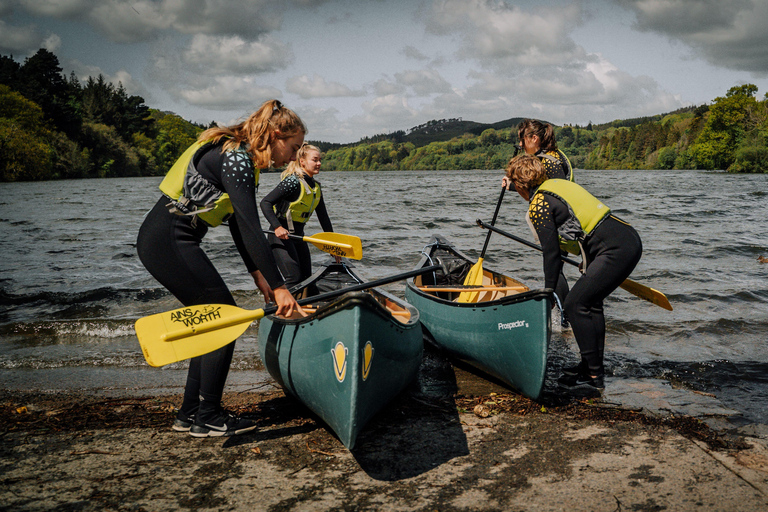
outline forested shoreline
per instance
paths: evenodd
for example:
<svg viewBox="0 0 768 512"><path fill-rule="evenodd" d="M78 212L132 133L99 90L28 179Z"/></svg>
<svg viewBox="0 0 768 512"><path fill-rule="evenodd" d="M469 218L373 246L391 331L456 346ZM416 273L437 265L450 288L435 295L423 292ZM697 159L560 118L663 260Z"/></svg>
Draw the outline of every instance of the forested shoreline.
<svg viewBox="0 0 768 512"><path fill-rule="evenodd" d="M20 64L10 56L0 57L0 181L10 181L145 176L161 176L206 126L187 121L175 114L149 108L141 96L129 96L121 84L108 83L101 75L81 83L73 73L66 77L55 54L43 49ZM574 167L589 169L719 169L731 172L768 173L768 93L758 100L756 85L748 84L732 88L709 104L655 116L597 124L556 126L558 146L568 155ZM348 145L314 142L324 150L324 169L340 171L502 169L518 143L515 126L518 117L491 126L456 119L432 121L411 129L369 137ZM474 128L457 135L470 124Z"/></svg>

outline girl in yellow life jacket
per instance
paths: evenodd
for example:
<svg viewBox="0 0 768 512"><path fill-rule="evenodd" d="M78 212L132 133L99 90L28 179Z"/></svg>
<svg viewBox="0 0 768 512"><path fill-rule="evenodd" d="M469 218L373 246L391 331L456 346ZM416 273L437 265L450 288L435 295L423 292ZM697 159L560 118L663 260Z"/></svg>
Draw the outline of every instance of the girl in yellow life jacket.
<svg viewBox="0 0 768 512"><path fill-rule="evenodd" d="M552 125L533 119L525 119L518 126L518 137L520 141L520 147L527 154L534 155L539 158L543 168L548 178L556 178L574 181L573 169L570 162L564 153L558 149ZM569 285L562 271L555 287L555 292L564 301L569 291ZM562 327L569 327L567 317L562 317Z"/></svg>
<svg viewBox="0 0 768 512"><path fill-rule="evenodd" d="M322 156L319 148L305 143L298 151L297 160L291 163L281 176L281 182L261 200L260 204L262 212L269 223L273 233L269 235L269 241L278 266L289 288L301 282L312 275L311 255L307 242L290 237L287 235L305 236L305 226L313 212L317 212L317 217L324 232L333 232L333 227L327 211L320 183L314 179L320 171ZM337 262L341 261L340 256L334 256Z"/></svg>
<svg viewBox="0 0 768 512"><path fill-rule="evenodd" d="M583 275L574 283L566 298L560 300L571 324L581 355L581 361L578 365L563 369L563 374L558 382L565 388L581 387L604 388L604 370L605 322L602 302L631 274L642 254L642 243L636 231L628 224L613 216L605 205L576 183L560 179L548 179L539 159L532 155L520 155L510 160L502 183L504 187L514 186L519 195L529 202L528 218L542 244L545 287L554 289L563 266L561 252L568 241L576 242L581 250Z"/></svg>
<svg viewBox="0 0 768 512"><path fill-rule="evenodd" d="M537 156L540 160L548 178L556 178L574 181L573 170L570 162L565 154L558 148L555 138L553 125L532 119L525 119L518 126L518 137L520 141L520 147L525 153Z"/></svg>
<svg viewBox="0 0 768 512"><path fill-rule="evenodd" d="M233 296L201 245L202 240L209 228L217 226L227 219L233 240L249 272L267 301L275 301L280 315L290 315L300 308L285 285L260 224L255 195L260 169L273 165L282 166L293 160L304 139L306 127L296 114L275 99L265 103L243 122L233 126L210 128L180 157L161 184L162 195L145 219L139 231L137 246L138 255L147 270L185 306L212 304L236 305ZM194 437L227 436L253 430L257 424L252 420L238 417L222 409L221 400L235 345L233 341L227 346L190 360L183 401L173 425L173 430L188 432Z"/></svg>

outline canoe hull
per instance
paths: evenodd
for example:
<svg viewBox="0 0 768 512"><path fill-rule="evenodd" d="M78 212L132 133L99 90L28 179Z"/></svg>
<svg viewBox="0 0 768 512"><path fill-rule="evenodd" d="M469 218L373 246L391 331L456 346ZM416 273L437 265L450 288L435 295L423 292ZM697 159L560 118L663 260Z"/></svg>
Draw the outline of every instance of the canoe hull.
<svg viewBox="0 0 768 512"><path fill-rule="evenodd" d="M547 354L551 331L552 291L548 289L524 291L507 297L475 303L459 303L452 297L437 297L435 293L426 293L420 289L421 282L417 277L408 281L406 289L406 299L419 310L421 322L437 346L447 351L450 355L467 363L496 378L528 397L538 399L546 376ZM471 266L471 261L441 237L434 237L431 256L436 256L439 251L453 255L455 260L465 260ZM509 284L518 283L507 276L502 280L501 275L484 269L498 283ZM430 264L429 258L425 256L418 267Z"/></svg>
<svg viewBox="0 0 768 512"><path fill-rule="evenodd" d="M270 375L291 395L299 400L326 423L348 449L353 449L359 433L369 420L415 379L422 358L423 340L416 310L404 302L379 290L369 292L352 292L345 295L306 319L290 320L269 316L260 321L258 338L261 357ZM382 304L382 300L397 300L412 313L406 323L393 318Z"/></svg>

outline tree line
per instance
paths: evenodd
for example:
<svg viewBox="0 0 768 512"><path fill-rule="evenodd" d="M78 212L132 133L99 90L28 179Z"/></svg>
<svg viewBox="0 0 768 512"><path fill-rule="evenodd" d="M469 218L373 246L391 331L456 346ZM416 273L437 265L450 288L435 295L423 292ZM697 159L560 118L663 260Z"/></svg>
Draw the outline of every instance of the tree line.
<svg viewBox="0 0 768 512"><path fill-rule="evenodd" d="M149 108L142 97L128 94L122 84L114 85L100 75L81 83L73 73L66 78L56 55L42 48L21 65L10 56L0 56L0 181L11 181L163 175L205 127L184 120L178 116Z"/></svg>
<svg viewBox="0 0 768 512"><path fill-rule="evenodd" d="M20 64L10 56L0 56L0 181L11 181L163 175L206 126L187 121L174 114L149 108L141 97L128 94L122 84L113 85L100 75L81 83L73 73L65 76L56 56L43 48ZM748 84L734 87L708 105L686 108L670 113L600 124L556 126L556 141L575 167L589 169L720 169L732 172L768 173L768 94L757 100L757 86ZM345 145L315 142L324 152L324 169L342 171L503 169L518 143L515 118L495 124L493 129L458 118L428 122L413 128L361 139L358 143Z"/></svg>
<svg viewBox="0 0 768 512"><path fill-rule="evenodd" d="M768 93L760 101L756 98L757 86L750 84L730 88L725 96L716 98L711 104L685 108L666 114L594 125L590 122L586 127L567 125L554 128L559 149L566 153L574 167L588 169L695 169L750 173L767 173L768 167ZM325 170L429 170L502 169L514 152L514 147L519 143L515 128L497 130L490 128L478 135L466 134L447 141L438 141L419 146L409 142L398 142L398 138L379 136L376 141L328 149L323 160Z"/></svg>

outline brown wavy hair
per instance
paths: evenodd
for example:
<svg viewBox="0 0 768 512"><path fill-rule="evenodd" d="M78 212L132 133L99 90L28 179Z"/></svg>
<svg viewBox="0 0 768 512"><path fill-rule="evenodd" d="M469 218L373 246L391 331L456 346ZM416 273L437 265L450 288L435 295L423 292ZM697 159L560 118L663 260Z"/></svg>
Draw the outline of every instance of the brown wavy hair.
<svg viewBox="0 0 768 512"><path fill-rule="evenodd" d="M533 155L526 154L522 154L510 159L505 169L506 177L510 180L518 187L529 191L537 187L542 183L547 180L547 176L539 158Z"/></svg>
<svg viewBox="0 0 768 512"><path fill-rule="evenodd" d="M286 107L278 100L270 100L263 103L260 108L253 113L244 121L236 125L221 127L217 126L207 129L199 136L198 140L212 140L215 144L223 138L227 138L223 145L223 151L238 149L241 145L245 144L256 168L262 169L271 165L271 155L270 136L278 129L280 133L277 138L284 139L289 138L299 133L307 134L307 128L298 115Z"/></svg>
<svg viewBox="0 0 768 512"><path fill-rule="evenodd" d="M518 126L518 137L521 143L525 137L535 135L539 137L540 145L540 149L543 151L553 151L558 149L555 139L553 125L533 119L524 119Z"/></svg>

